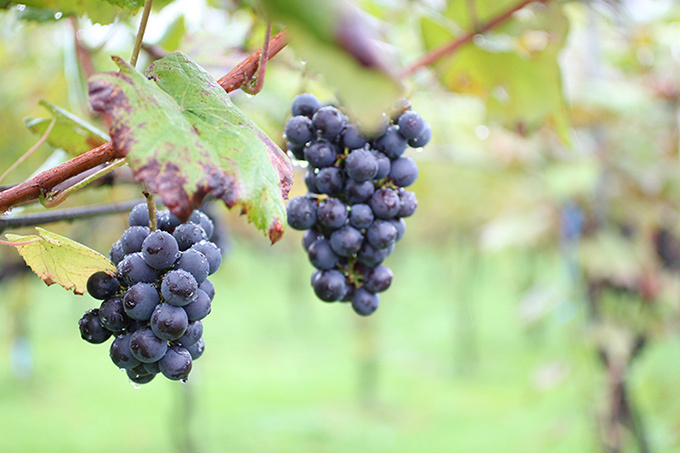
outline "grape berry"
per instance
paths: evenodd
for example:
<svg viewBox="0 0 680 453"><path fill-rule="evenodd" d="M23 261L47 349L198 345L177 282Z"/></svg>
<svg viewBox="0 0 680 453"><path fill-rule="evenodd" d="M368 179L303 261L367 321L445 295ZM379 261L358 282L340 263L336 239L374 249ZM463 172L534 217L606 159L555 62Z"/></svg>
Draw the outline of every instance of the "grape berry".
<svg viewBox="0 0 680 453"><path fill-rule="evenodd" d="M159 230L150 231L148 210L145 203L133 208L129 218L129 227L112 247L110 256L119 271L114 275L104 272L96 272L88 279L87 288L91 296L102 301L100 307L88 310L79 321L80 336L89 343L99 344L114 336L110 348L110 357L115 365L125 370L130 380L138 385L149 382L159 373L172 380L186 380L192 368L192 363L202 355L205 348L202 319L209 314L214 293L213 285L207 278L221 266L222 251L210 240L214 227L209 217L200 211L194 211L185 225L168 211L159 211L158 216Z"/></svg>
<svg viewBox="0 0 680 453"><path fill-rule="evenodd" d="M379 306L379 293L386 290L392 283L392 271L382 263L395 248L395 244L404 234L406 225L403 218L413 215L417 207L416 194L405 189L416 181L419 169L413 159L403 155L408 146L416 148L426 145L431 139L431 128L418 113L408 108L392 116L376 136L368 137L335 106L323 106L312 94L301 94L292 101L292 115L285 128L285 134L292 156L309 164L304 180L309 193L291 199L287 207L287 221L292 228L305 231L303 245L313 266L317 269L312 275L311 284L318 298L325 302L350 301L355 312L363 316L371 315Z"/></svg>

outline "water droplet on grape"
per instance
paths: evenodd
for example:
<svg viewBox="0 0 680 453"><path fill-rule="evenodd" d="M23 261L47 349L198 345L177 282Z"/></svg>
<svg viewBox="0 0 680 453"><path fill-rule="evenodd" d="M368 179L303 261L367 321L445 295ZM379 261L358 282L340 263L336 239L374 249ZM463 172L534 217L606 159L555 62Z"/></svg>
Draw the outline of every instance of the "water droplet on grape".
<svg viewBox="0 0 680 453"><path fill-rule="evenodd" d="M137 390L141 389L141 385L132 381L130 381L130 383L133 387L133 388Z"/></svg>
<svg viewBox="0 0 680 453"><path fill-rule="evenodd" d="M185 384L189 381L186 379L181 379L180 382L183 384Z"/></svg>

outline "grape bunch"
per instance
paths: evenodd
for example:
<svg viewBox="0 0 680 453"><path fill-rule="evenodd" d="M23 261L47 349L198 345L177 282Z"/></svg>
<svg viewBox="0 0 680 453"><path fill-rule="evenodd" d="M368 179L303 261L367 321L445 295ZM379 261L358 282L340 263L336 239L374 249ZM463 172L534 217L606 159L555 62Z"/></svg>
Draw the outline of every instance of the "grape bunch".
<svg viewBox="0 0 680 453"><path fill-rule="evenodd" d="M396 243L404 234L406 225L404 219L414 214L417 208L417 200L414 193L405 189L416 181L419 169L413 159L403 155L407 147L420 148L427 144L431 137L431 128L418 113L406 106L385 120L380 132L371 137L367 136L335 106L323 106L312 94L301 94L293 100L291 117L284 128L288 149L295 158L309 164L304 178L309 193L291 199L287 206L287 219L290 226L298 230L306 230L303 236L303 246L315 270L310 281L317 297L326 302L342 301L350 302L355 312L363 316L371 315L379 306L379 293L390 287L393 277L392 271L382 263L393 251Z"/></svg>
<svg viewBox="0 0 680 453"><path fill-rule="evenodd" d="M220 268L222 257L220 249L210 240L213 235L214 224L207 215L196 209L185 224L168 211L159 211L157 216L158 230L150 231L147 204L138 204L129 214L129 227L111 248L110 259L118 267L115 275L100 271L90 275L87 284L87 292L94 298L103 301L99 307L87 311L79 321L81 338L93 344L104 343L110 336L114 337L110 347L110 358L117 367L125 369L130 380L137 384L148 383L159 373L172 380L186 380L192 368L192 363L204 353L204 347L202 319L210 313L215 288L207 278Z"/></svg>

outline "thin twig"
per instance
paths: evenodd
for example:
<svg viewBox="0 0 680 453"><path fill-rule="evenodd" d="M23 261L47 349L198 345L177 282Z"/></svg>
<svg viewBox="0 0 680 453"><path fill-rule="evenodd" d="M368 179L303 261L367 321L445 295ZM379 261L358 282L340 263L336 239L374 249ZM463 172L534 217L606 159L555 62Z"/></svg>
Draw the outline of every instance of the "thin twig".
<svg viewBox="0 0 680 453"><path fill-rule="evenodd" d="M401 72L401 77L405 77L410 75L419 69L428 66L432 64L442 57L453 53L464 44L472 40L475 35L486 32L496 27L510 18L513 14L531 3L544 3L550 0L522 0L498 16L481 25L478 30L471 31L443 46L433 50L427 53L414 63Z"/></svg>
<svg viewBox="0 0 680 453"><path fill-rule="evenodd" d="M113 204L80 207L57 210L52 210L44 212L20 215L0 218L0 232L7 229L11 229L34 226L63 221L70 221L98 216L111 214L128 211L138 204L144 203L144 199L137 199Z"/></svg>
<svg viewBox="0 0 680 453"><path fill-rule="evenodd" d="M150 14L153 0L145 0L144 7L140 24L136 37L133 50L132 55L130 59L130 65L134 67L136 65L138 58L142 45L143 38Z"/></svg>
<svg viewBox="0 0 680 453"><path fill-rule="evenodd" d="M227 92L231 92L242 87L245 84L254 76L258 69L261 56L263 49L259 49L252 54L240 63L231 71L217 81L219 85L223 87ZM285 47L288 41L287 32L284 30L275 35L269 42L268 53L269 60Z"/></svg>
<svg viewBox="0 0 680 453"><path fill-rule="evenodd" d="M123 157L113 146L111 142L104 144L58 166L45 171L26 181L0 192L0 214L19 204L39 199L41 193L48 192L61 183L70 178L75 177L84 172L119 157ZM234 91L242 86L257 70L261 49L258 49L239 64L235 68L217 82L228 92ZM269 58L277 54L287 43L286 35L283 30L270 41Z"/></svg>
<svg viewBox="0 0 680 453"><path fill-rule="evenodd" d="M56 117L50 123L47 128L45 132L35 144L25 153L13 164L0 176L0 182L5 179L5 177L20 165L24 161L29 157L44 143L51 132L56 122Z"/></svg>

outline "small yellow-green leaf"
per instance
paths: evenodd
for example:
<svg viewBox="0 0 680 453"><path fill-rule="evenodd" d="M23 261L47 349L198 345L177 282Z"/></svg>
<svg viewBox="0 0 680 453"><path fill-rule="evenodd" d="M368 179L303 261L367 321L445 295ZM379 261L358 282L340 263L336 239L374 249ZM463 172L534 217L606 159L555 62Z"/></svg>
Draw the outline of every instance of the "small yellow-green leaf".
<svg viewBox="0 0 680 453"><path fill-rule="evenodd" d="M77 294L83 294L86 290L87 279L94 273L98 271L115 272L116 268L111 261L96 251L84 245L65 237L37 227L38 235L23 236L11 234L5 236L12 242L18 242L24 244L15 246L27 264L48 286L56 283L68 290L72 290Z"/></svg>
<svg viewBox="0 0 680 453"><path fill-rule="evenodd" d="M27 128L36 135L43 135L46 131L52 121L56 121L46 140L49 145L55 148L60 148L67 152L70 156L77 156L91 149L106 143L109 139L105 133L69 112L55 105L43 100L39 103L50 112L52 118L28 118L24 120Z"/></svg>

